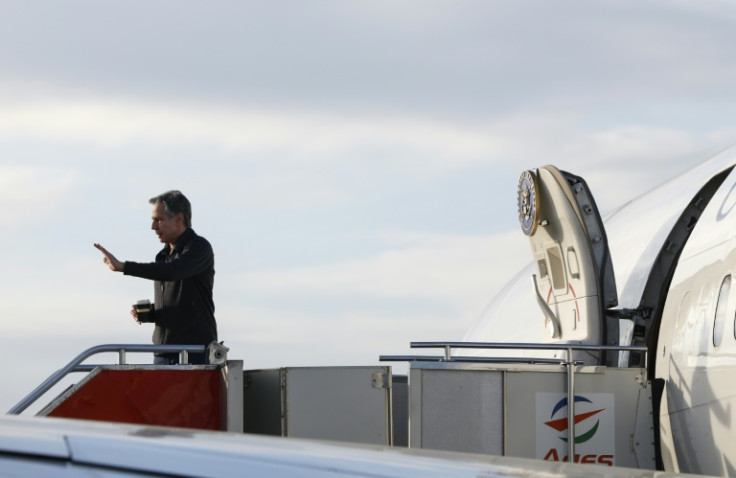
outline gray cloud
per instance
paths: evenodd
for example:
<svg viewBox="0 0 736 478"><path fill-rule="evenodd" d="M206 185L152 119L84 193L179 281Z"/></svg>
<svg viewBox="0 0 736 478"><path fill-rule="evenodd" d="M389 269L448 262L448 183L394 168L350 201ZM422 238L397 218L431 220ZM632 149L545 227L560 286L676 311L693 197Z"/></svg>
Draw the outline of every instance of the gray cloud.
<svg viewBox="0 0 736 478"><path fill-rule="evenodd" d="M493 117L520 110L576 111L593 118L600 109L616 111L625 118L627 106L635 113L642 105L677 100L696 110L709 107L708 102L734 100L735 58L732 8L724 2L703 2L711 8L662 2L532 2L528 1L392 2L208 2L99 2L85 1L33 3L5 2L0 40L6 47L0 53L4 82L32 82L82 95L111 95L121 97L187 99L232 104L300 105L309 109L404 110L462 117Z"/></svg>

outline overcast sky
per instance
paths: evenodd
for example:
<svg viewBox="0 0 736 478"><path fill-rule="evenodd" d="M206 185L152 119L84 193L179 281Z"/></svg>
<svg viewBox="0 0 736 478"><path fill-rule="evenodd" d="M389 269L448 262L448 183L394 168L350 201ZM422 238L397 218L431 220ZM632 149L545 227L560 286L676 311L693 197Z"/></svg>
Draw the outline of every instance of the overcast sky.
<svg viewBox="0 0 736 478"><path fill-rule="evenodd" d="M170 189L181 189L193 203L193 228L212 242L216 255L216 312L221 338L246 368L315 365L376 364L380 354L408 353L411 340L459 340L504 283L529 261L528 246L516 220L516 184L520 171L550 163L586 178L603 212L710 157L736 141L736 3L710 0L676 1L461 1L184 1L0 1L0 245L3 251L0 297L3 312L0 354L0 410L5 410L85 348L102 343L150 343L151 326L134 324L127 312L135 300L152 297L152 283L110 272L92 243L99 242L123 260L150 261L161 247L150 228L150 197Z"/></svg>

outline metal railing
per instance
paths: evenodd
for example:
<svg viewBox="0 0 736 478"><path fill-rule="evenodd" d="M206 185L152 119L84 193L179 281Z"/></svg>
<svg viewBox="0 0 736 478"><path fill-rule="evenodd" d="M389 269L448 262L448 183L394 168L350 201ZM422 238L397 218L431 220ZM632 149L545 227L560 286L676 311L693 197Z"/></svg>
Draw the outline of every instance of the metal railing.
<svg viewBox="0 0 736 478"><path fill-rule="evenodd" d="M80 365L83 361L96 354L113 352L118 353L118 365L126 365L127 353L179 353L179 364L189 364L189 353L205 353L209 347L202 345L166 345L132 344L106 344L89 348L77 356L65 366L50 376L17 404L6 413L11 414L20 414L69 374L75 372L89 372L99 365Z"/></svg>
<svg viewBox="0 0 736 478"><path fill-rule="evenodd" d="M573 355L574 351L582 351L593 352L600 351L637 352L644 352L644 368L647 368L647 354L648 348L644 346L618 346L560 343L496 343L474 342L410 342L410 348L440 348L444 350L444 357L430 356L380 356L380 361L422 361L459 362L457 361L486 363L491 362L497 363L554 364L564 366L566 370L568 414L567 413L568 447L569 457L575 457L574 388L575 384L575 365L581 365L583 361L575 361ZM453 358L451 349L524 350L557 350L566 352L565 358L556 359L520 357L508 358L480 357L476 360L471 357Z"/></svg>

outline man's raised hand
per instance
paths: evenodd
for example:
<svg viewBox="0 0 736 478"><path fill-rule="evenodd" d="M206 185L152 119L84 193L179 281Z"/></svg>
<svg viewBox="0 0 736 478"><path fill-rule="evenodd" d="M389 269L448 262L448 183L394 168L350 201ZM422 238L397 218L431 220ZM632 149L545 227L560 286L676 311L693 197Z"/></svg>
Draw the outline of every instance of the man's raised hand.
<svg viewBox="0 0 736 478"><path fill-rule="evenodd" d="M104 255L103 262L113 271L119 272L123 272L124 268L124 262L119 261L117 258L98 243L94 243L94 247L101 251Z"/></svg>

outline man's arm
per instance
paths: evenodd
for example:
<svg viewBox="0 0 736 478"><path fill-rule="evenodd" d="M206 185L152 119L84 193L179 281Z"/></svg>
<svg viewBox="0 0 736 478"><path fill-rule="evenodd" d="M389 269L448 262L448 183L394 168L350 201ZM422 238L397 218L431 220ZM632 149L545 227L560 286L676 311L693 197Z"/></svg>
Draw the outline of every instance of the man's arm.
<svg viewBox="0 0 736 478"><path fill-rule="evenodd" d="M201 237L197 237L184 247L179 256L168 262L141 263L129 261L124 263L125 275L160 281L175 281L191 277L214 267L214 253L208 241Z"/></svg>

